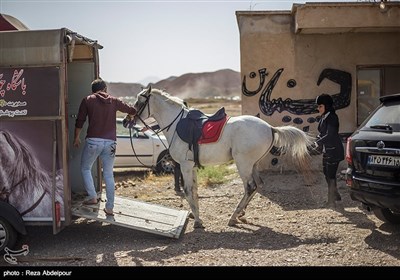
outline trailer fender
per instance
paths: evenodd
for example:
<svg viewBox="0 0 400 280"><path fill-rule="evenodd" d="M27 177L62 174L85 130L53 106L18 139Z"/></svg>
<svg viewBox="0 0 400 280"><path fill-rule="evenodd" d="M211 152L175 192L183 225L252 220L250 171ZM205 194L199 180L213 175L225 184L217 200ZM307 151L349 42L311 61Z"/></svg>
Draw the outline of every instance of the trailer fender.
<svg viewBox="0 0 400 280"><path fill-rule="evenodd" d="M19 212L11 205L10 204L3 201L0 201L0 217L2 217L6 219L15 229L18 233L25 235L27 234L24 222Z"/></svg>

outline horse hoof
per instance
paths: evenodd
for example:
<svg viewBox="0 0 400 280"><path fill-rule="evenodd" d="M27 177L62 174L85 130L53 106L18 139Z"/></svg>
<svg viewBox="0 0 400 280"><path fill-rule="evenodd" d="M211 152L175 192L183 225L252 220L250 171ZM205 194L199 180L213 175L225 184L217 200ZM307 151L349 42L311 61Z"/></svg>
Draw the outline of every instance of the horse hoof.
<svg viewBox="0 0 400 280"><path fill-rule="evenodd" d="M335 210L336 206L336 203L334 202L328 202L327 204L326 202L325 208L333 210Z"/></svg>
<svg viewBox="0 0 400 280"><path fill-rule="evenodd" d="M194 228L205 228L201 222L195 222L194 224Z"/></svg>
<svg viewBox="0 0 400 280"><path fill-rule="evenodd" d="M239 217L238 219L242 222L246 224L247 224L247 219L244 217Z"/></svg>
<svg viewBox="0 0 400 280"><path fill-rule="evenodd" d="M242 212L238 214L238 216L239 218L244 216L245 214L245 212Z"/></svg>
<svg viewBox="0 0 400 280"><path fill-rule="evenodd" d="M337 201L330 204L327 204L327 208L337 212L342 213L345 211L342 203L340 202L342 201Z"/></svg>
<svg viewBox="0 0 400 280"><path fill-rule="evenodd" d="M184 192L180 190L175 190L175 194L180 197L184 197Z"/></svg>
<svg viewBox="0 0 400 280"><path fill-rule="evenodd" d="M236 220L231 220L228 222L228 226L233 226L237 225L238 221Z"/></svg>

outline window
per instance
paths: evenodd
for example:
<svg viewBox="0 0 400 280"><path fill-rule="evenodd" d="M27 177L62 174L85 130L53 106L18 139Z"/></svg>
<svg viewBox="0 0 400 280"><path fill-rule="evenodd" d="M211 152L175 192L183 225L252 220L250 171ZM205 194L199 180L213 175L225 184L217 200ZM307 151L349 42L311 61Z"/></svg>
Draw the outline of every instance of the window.
<svg viewBox="0 0 400 280"><path fill-rule="evenodd" d="M357 126L359 126L380 103L379 97L391 94L400 93L400 66L381 66L377 67L359 67L357 71Z"/></svg>

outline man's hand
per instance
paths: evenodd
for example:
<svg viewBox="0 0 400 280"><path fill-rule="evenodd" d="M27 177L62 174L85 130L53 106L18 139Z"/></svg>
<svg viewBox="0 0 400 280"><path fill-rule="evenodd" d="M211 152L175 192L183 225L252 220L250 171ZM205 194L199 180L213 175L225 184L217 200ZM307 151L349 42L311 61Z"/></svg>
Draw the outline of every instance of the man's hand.
<svg viewBox="0 0 400 280"><path fill-rule="evenodd" d="M79 138L80 137L74 139L74 144L73 142L74 147L78 148L79 147L81 142Z"/></svg>
<svg viewBox="0 0 400 280"><path fill-rule="evenodd" d="M310 155L320 155L322 152L322 146L319 146L315 141L312 145L307 147L309 151Z"/></svg>
<svg viewBox="0 0 400 280"><path fill-rule="evenodd" d="M129 115L126 115L122 122L124 127L127 128L132 128L134 127L136 123L134 119L131 115L127 114Z"/></svg>
<svg viewBox="0 0 400 280"><path fill-rule="evenodd" d="M77 148L80 146L81 140L80 142L80 138L79 136L82 128L79 128L75 127L74 135L74 139L73 146Z"/></svg>

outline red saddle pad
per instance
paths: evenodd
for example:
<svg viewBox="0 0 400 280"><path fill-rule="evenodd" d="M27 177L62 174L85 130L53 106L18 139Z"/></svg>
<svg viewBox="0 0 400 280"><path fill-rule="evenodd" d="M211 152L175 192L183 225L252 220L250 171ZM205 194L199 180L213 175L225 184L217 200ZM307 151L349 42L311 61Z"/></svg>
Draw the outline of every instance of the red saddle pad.
<svg viewBox="0 0 400 280"><path fill-rule="evenodd" d="M202 131L202 135L197 143L202 144L217 142L218 141L221 134L226 123L230 117L226 115L224 118L218 121L207 121L203 126Z"/></svg>

